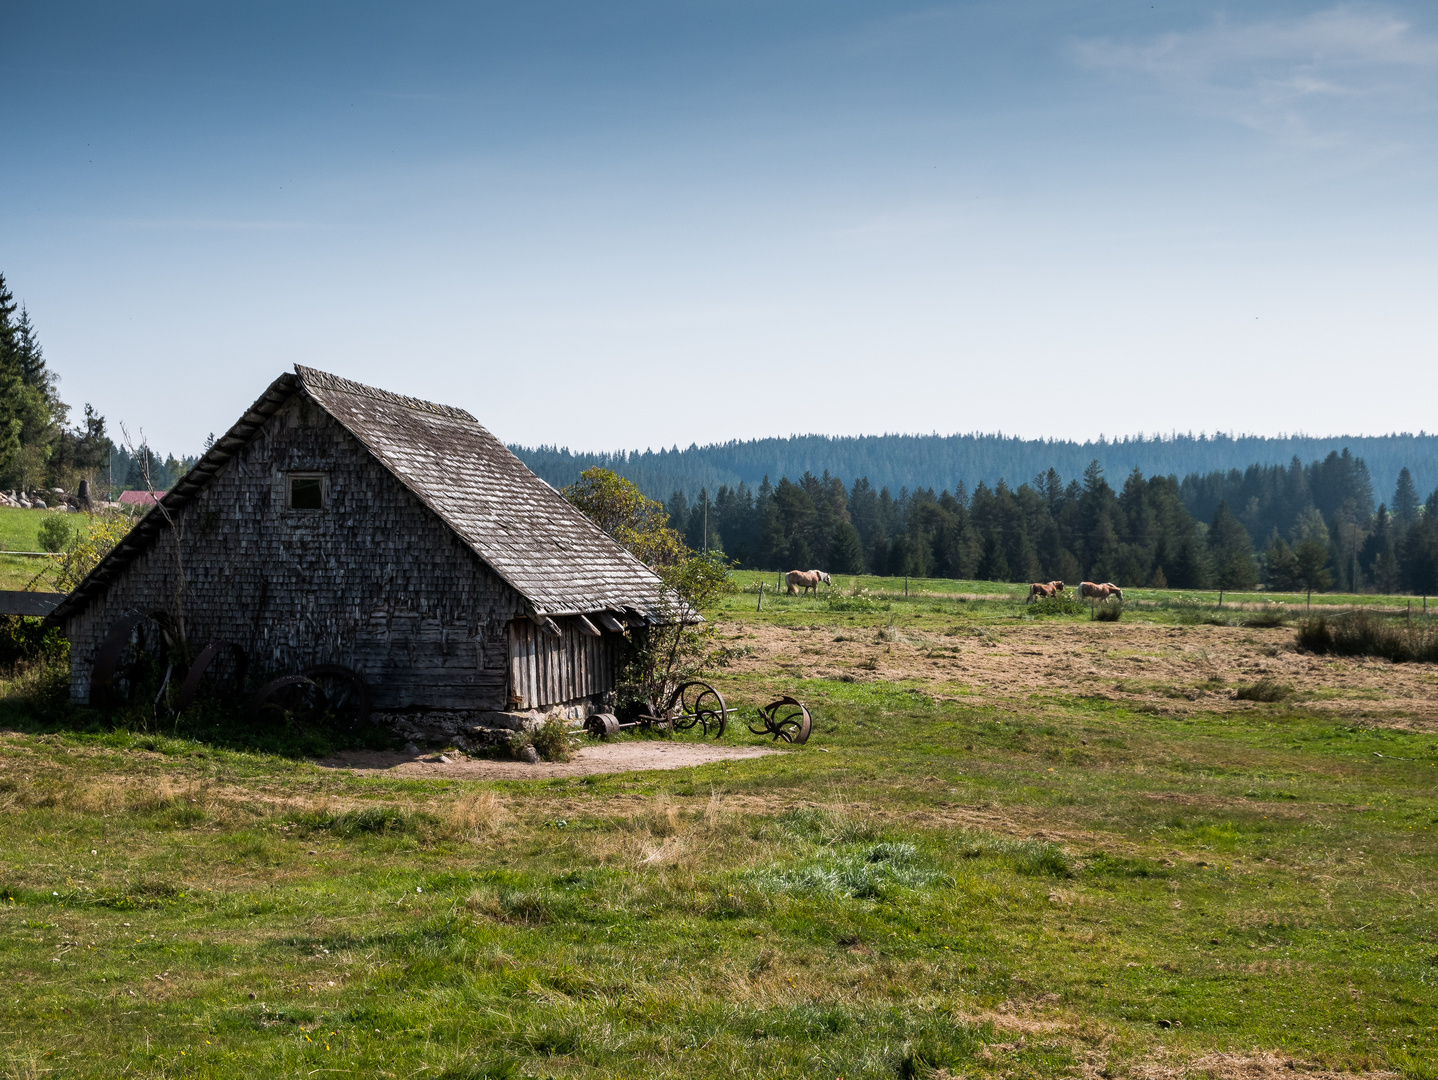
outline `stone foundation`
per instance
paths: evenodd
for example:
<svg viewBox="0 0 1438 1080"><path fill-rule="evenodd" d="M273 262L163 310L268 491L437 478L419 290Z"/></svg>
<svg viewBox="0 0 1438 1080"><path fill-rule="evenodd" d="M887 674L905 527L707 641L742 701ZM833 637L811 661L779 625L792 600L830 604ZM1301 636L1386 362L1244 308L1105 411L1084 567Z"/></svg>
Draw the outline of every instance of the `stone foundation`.
<svg viewBox="0 0 1438 1080"><path fill-rule="evenodd" d="M371 716L373 723L392 729L396 735L421 748L427 745L452 745L462 750L478 749L507 741L513 732L537 727L551 716L557 716L580 728L587 717L610 707L601 700L584 699L525 711L450 710L440 711L373 712Z"/></svg>

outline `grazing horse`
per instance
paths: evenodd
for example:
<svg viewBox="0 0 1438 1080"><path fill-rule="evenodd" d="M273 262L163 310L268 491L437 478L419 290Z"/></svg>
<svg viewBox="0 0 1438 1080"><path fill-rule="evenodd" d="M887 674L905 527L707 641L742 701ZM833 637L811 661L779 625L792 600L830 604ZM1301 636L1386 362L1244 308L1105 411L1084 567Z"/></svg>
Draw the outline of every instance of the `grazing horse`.
<svg viewBox="0 0 1438 1080"><path fill-rule="evenodd" d="M1032 583L1026 603L1033 602L1036 598L1049 599L1055 599L1057 595L1065 590L1065 582L1056 580L1045 583Z"/></svg>
<svg viewBox="0 0 1438 1080"><path fill-rule="evenodd" d="M1123 600L1123 593L1119 587L1111 583L1096 584L1091 582L1082 582L1078 589L1078 595L1080 599L1090 599L1105 602L1109 599L1116 597L1121 603Z"/></svg>
<svg viewBox="0 0 1438 1080"><path fill-rule="evenodd" d="M816 570L804 571L789 571L785 576L788 594L794 594L811 590L817 595L817 588L820 583L828 585L832 584L830 576L825 572Z"/></svg>

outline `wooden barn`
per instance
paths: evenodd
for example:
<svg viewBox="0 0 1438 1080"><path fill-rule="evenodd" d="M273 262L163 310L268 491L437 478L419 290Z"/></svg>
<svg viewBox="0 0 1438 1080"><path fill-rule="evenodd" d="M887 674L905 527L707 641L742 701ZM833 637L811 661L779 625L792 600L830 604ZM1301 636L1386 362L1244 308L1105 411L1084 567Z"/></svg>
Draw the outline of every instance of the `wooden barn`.
<svg viewBox="0 0 1438 1080"><path fill-rule="evenodd" d="M389 712L541 710L582 716L614 684L623 630L666 617L667 604L658 577L536 476L467 411L400 396L299 366L274 383L53 613L71 641L72 697L87 701L98 650L113 628L136 613L165 612L194 647L218 640L241 646L253 672L292 673L320 664L342 665L361 675L376 710Z"/></svg>

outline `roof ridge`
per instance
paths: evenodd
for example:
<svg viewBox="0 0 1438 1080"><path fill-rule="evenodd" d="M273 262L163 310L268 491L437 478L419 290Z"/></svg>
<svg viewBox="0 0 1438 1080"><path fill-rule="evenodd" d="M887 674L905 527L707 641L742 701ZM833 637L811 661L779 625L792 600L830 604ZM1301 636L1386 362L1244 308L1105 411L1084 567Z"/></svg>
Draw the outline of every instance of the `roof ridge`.
<svg viewBox="0 0 1438 1080"><path fill-rule="evenodd" d="M367 398L384 404L432 414L459 421L479 423L474 416L463 409L402 395L343 378L321 370L297 364L293 365L296 374L307 389L311 386L317 386L328 390Z"/></svg>

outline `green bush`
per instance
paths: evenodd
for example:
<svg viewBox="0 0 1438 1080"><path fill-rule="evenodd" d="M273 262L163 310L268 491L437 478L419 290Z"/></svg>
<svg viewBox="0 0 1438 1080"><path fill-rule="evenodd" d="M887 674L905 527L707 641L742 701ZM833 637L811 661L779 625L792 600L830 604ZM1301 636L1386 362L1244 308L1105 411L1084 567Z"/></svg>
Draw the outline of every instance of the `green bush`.
<svg viewBox="0 0 1438 1080"><path fill-rule="evenodd" d="M41 619L17 616L0 616L0 670L9 670L21 665L43 662L63 665L68 663L69 643L59 628L45 625Z"/></svg>
<svg viewBox="0 0 1438 1080"><path fill-rule="evenodd" d="M541 724L534 728L524 728L514 733L509 740L510 751L517 757L521 756L526 746L533 746L543 761L568 762L574 757L577 742L576 733L562 717L553 714L546 717Z"/></svg>
<svg viewBox="0 0 1438 1080"><path fill-rule="evenodd" d="M37 535L38 542L44 551L55 553L65 550L72 538L74 531L63 515L58 514L47 514L38 528Z"/></svg>
<svg viewBox="0 0 1438 1080"><path fill-rule="evenodd" d="M1026 606L1026 613L1035 617L1084 615L1088 610L1088 605L1074 596L1066 595L1036 601Z"/></svg>
<svg viewBox="0 0 1438 1080"><path fill-rule="evenodd" d="M1093 604L1091 611L1091 621L1102 622L1118 622L1121 618L1123 609L1122 604L1111 604L1104 602Z"/></svg>

